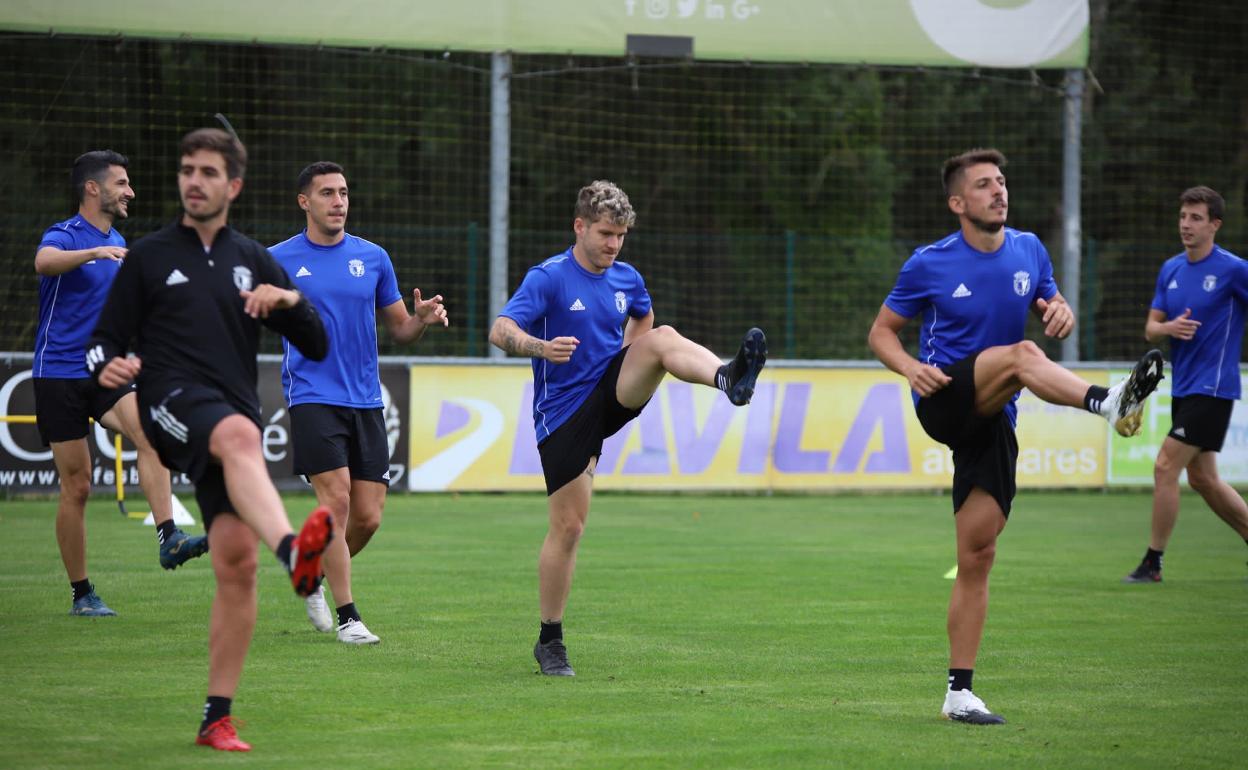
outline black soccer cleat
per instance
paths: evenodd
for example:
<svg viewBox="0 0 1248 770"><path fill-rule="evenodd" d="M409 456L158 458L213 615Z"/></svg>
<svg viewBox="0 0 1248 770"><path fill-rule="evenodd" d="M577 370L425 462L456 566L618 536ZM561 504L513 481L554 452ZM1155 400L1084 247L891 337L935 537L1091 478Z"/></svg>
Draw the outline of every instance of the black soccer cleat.
<svg viewBox="0 0 1248 770"><path fill-rule="evenodd" d="M1122 579L1122 582L1131 584L1142 583L1158 583L1162 582L1162 571L1160 567L1154 567L1146 563L1142 563L1137 568Z"/></svg>
<svg viewBox="0 0 1248 770"><path fill-rule="evenodd" d="M749 403L752 397L757 379L765 364L767 357L767 346L765 336L761 329L754 327L747 332L734 359L721 369L719 375L725 380L721 383L717 383L726 394L733 405L743 406Z"/></svg>
<svg viewBox="0 0 1248 770"><path fill-rule="evenodd" d="M538 642L534 649L534 656L539 664L542 674L550 676L576 676L568 661L566 648L561 639L554 639L544 644Z"/></svg>
<svg viewBox="0 0 1248 770"><path fill-rule="evenodd" d="M1147 352L1137 363L1128 378L1111 388L1109 394L1104 403L1104 414L1120 435L1129 437L1138 434L1141 424L1141 415L1144 402L1164 377L1164 359L1160 351L1154 349Z"/></svg>

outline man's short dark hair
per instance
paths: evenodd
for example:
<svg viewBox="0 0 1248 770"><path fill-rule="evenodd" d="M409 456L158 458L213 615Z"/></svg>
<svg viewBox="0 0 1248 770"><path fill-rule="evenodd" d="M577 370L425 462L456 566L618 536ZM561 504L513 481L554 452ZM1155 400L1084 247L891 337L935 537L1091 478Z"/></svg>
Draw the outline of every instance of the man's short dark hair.
<svg viewBox="0 0 1248 770"><path fill-rule="evenodd" d="M201 128L190 132L182 138L179 149L179 157L185 157L201 150L206 150L219 153L225 161L227 177L231 179L242 178L245 174L248 158L245 146L234 136L221 129L215 128Z"/></svg>
<svg viewBox="0 0 1248 770"><path fill-rule="evenodd" d="M88 152L81 155L75 160L71 170L71 182L78 201L82 202L85 196L85 185L87 181L95 181L102 184L106 178L109 170L113 166L128 168L128 159L123 155L112 150L98 150Z"/></svg>
<svg viewBox="0 0 1248 770"><path fill-rule="evenodd" d="M1180 205L1206 203L1207 209L1210 220L1222 221L1225 211L1225 202L1221 195L1207 186L1197 186L1185 190L1179 197Z"/></svg>
<svg viewBox="0 0 1248 770"><path fill-rule="evenodd" d="M1005 167L1007 163L1005 156L998 150L990 148L976 148L947 159L942 166L942 178L944 190L946 197L954 195L961 183L966 169L972 166L983 163L990 163L996 165L999 169Z"/></svg>
<svg viewBox="0 0 1248 770"><path fill-rule="evenodd" d="M341 174L345 177L345 173L343 167L336 163L329 161L320 161L310 164L301 171L297 181L299 193L306 193L314 178L317 176L329 174Z"/></svg>

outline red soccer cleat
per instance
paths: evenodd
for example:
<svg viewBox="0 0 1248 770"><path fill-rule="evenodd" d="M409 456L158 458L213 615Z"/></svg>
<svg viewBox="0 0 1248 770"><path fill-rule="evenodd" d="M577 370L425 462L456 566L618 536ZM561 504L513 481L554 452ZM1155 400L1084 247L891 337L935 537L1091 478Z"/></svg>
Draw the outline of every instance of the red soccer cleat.
<svg viewBox="0 0 1248 770"><path fill-rule="evenodd" d="M235 721L240 725L244 724L240 720L236 720L230 715L226 715L206 727L203 732L197 735L195 742L198 745L208 746L216 750L225 751L251 751L251 745L239 739L235 727Z"/></svg>
<svg viewBox="0 0 1248 770"><path fill-rule="evenodd" d="M326 507L318 507L309 515L296 539L291 551L291 581L295 591L299 596L306 597L316 592L319 587L322 575L321 562L323 553L333 536L333 517Z"/></svg>

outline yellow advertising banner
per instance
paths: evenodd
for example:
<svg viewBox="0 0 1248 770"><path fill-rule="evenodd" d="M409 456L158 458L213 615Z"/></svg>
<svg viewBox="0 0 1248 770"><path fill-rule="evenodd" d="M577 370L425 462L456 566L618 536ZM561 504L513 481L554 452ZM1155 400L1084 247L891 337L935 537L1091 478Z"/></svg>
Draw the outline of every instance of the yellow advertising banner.
<svg viewBox="0 0 1248 770"><path fill-rule="evenodd" d="M720 392L667 378L642 414L605 442L594 483L597 489L809 491L949 488L952 474L951 452L926 436L916 418L906 381L882 368L776 368L767 368L748 407L734 408ZM532 419L532 380L528 366L418 365L411 370L410 489L414 491L544 490ZM1107 423L1076 409L1050 406L1026 392L1019 401L1019 487L1100 487L1106 483ZM1092 382L1106 383L1108 372L1085 369L1079 373Z"/></svg>

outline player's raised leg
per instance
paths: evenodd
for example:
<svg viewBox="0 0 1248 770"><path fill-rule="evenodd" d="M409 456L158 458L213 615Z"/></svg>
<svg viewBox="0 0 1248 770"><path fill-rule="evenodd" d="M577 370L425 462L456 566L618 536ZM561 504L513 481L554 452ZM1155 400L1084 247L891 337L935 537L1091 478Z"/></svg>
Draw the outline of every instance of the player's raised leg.
<svg viewBox="0 0 1248 770"><path fill-rule="evenodd" d="M628 408L639 408L647 402L657 389L664 376L669 373L683 381L716 387L725 392L734 404L743 405L749 403L758 376L765 364L767 353L765 336L761 330L754 328L748 331L736 355L729 363L725 364L707 348L684 337L671 326L659 326L637 336L629 346L621 367L615 395L619 403Z"/></svg>
<svg viewBox="0 0 1248 770"><path fill-rule="evenodd" d="M1160 352L1151 349L1139 360L1128 378L1110 388L1090 384L1069 370L1050 360L1036 343L1025 340L1012 345L991 347L979 352L975 367L976 410L979 415L989 415L1001 411L1024 386L1045 402L1085 409L1108 419L1121 435L1129 436L1138 433L1143 402L1156 388L1163 377L1164 363Z"/></svg>
<svg viewBox="0 0 1248 770"><path fill-rule="evenodd" d="M328 510L319 507L309 516L297 538L294 534L280 497L269 476L261 451L259 429L250 419L239 414L231 414L217 423L210 435L210 453L221 464L229 497L239 516L279 558L288 567L295 592L305 597L319 588L322 572L321 563L324 550L332 540L333 530L332 516Z"/></svg>

